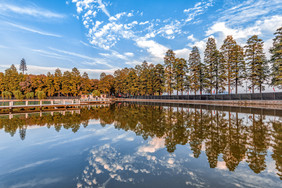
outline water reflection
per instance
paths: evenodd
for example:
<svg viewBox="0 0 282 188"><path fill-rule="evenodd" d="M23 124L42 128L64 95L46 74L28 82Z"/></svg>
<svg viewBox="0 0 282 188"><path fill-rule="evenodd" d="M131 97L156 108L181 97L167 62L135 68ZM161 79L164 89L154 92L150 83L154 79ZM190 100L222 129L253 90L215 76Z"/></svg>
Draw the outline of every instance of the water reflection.
<svg viewBox="0 0 282 188"><path fill-rule="evenodd" d="M6 116L0 116L0 128L12 136L19 130L21 140L24 140L30 126L54 126L58 133L62 128L71 129L75 134L82 126L87 127L91 119L99 120L101 125L113 124L116 129L121 129L127 131L132 131L137 135L142 136L144 140L151 138L152 145L138 149L139 156L122 155L108 145L100 146L91 150L91 155L89 159L89 164L85 169L82 176L83 182L87 185L98 184L101 186L106 186L108 180L104 178L103 183L97 183L97 176L107 170L111 178L121 182L129 182L138 181L133 178L126 175L125 171L130 171L144 174L155 171L153 165L146 167L137 157L144 156L139 153L149 153L161 147L166 147L167 151L171 153L175 152L178 145L184 145L188 144L193 153L193 158L199 158L204 151L209 163L210 168L226 168L230 171L234 171L242 161L246 162L251 170L255 173L260 173L266 169L266 157L269 150L272 151L271 157L275 162L278 177L282 178L282 120L281 116L275 115L281 112L245 109L240 109L234 108L227 111L217 109L220 107L196 106L183 106L179 107L146 105L122 103L122 104L103 106L94 106L80 109L79 112L67 112L63 113L55 112L47 112L40 115L39 113L27 115L15 115L10 119ZM175 159L165 159L165 161L158 164L175 166ZM153 163L157 160L155 156L145 155ZM125 170L123 175L117 174L116 171L121 170ZM244 113L249 110L252 113ZM78 187L83 184L79 182ZM223 161L218 160L222 157ZM143 165L144 169L139 167ZM133 157L135 162L133 165Z"/></svg>

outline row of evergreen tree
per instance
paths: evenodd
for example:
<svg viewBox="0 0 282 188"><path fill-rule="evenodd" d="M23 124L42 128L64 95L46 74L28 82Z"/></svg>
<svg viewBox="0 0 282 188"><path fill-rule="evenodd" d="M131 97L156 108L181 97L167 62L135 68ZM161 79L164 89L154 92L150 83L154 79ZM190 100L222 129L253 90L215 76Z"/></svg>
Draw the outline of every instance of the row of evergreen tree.
<svg viewBox="0 0 282 188"><path fill-rule="evenodd" d="M2 97L9 98L13 96L17 98L32 98L35 96L42 98L56 96L76 96L93 92L98 93L103 93L111 95L160 95L166 92L171 95L175 90L177 94L191 91L202 94L203 92L212 93L221 93L226 92L231 93L231 88L235 88L235 93L238 93L238 87L243 86L243 81L247 82L247 86L253 93L257 89L262 92L266 84L282 89L282 26L275 33L275 37L273 40L273 45L270 50L271 55L271 59L267 61L263 48L264 42L255 35L248 39L245 46L243 47L236 43L232 36L227 36L219 50L217 49L215 38L208 38L204 55L203 61L201 61L200 52L196 46L192 48L188 61L183 58L176 58L175 54L172 50L168 50L164 58L164 64L149 64L145 61L134 68L125 68L120 70L116 70L113 75L107 75L103 72L100 76L100 80L96 79L90 79L87 73L80 74L78 68L73 68L72 71L65 71L63 74L60 69L57 69L54 74L40 75L24 74L27 69L25 60L23 58L20 65L21 74L19 73L14 65L7 69L4 73L0 72L0 93Z"/></svg>

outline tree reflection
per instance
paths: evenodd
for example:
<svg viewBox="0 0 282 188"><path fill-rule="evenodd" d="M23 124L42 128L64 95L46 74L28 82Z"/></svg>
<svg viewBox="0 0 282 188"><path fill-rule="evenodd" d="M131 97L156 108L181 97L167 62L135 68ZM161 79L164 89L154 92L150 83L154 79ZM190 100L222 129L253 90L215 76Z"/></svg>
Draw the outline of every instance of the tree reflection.
<svg viewBox="0 0 282 188"><path fill-rule="evenodd" d="M273 134L272 134L274 139L273 142L273 152L272 157L275 161L276 164L277 174L280 178L282 181L282 120L281 118L275 121L274 120L271 122L273 129Z"/></svg>
<svg viewBox="0 0 282 188"><path fill-rule="evenodd" d="M249 117L252 121L252 125L249 127L248 131L249 139L247 155L247 162L249 163L249 167L256 173L260 173L262 171L266 169L265 159L269 145L269 133L268 126L263 122L264 118L262 115L258 115L252 114L253 115Z"/></svg>
<svg viewBox="0 0 282 188"><path fill-rule="evenodd" d="M228 119L228 121L226 133L227 136L226 141L226 146L223 152L223 158L226 163L227 167L230 171L234 171L241 161L244 159L246 150L246 141L247 137L246 132L246 126L242 124L243 120L238 118L238 113L232 115L231 116L231 112L229 112Z"/></svg>
<svg viewBox="0 0 282 188"><path fill-rule="evenodd" d="M70 129L75 133L80 129L89 125L90 120L99 120L101 125L113 124L115 128L134 132L137 136L141 136L145 139L157 137L164 140L167 151L173 153L176 149L177 145L184 145L189 144L195 158L199 158L203 150L206 155L211 168L217 168L219 157L221 154L227 168L231 171L235 171L241 161L246 161L251 169L256 173L262 172L266 167L266 157L269 147L273 146L273 152L272 157L276 163L277 174L282 179L282 162L281 158L282 152L282 129L281 120L273 120L269 121L263 114L246 114L235 112L204 109L195 107L191 108L177 107L155 106L126 103L105 106L94 106L81 108L79 113L63 112L65 113L56 112L40 114L31 114L27 116L15 116L11 119L4 116L0 118L0 128L12 136L19 130L21 140L25 139L28 126L34 125L51 127L54 126L55 130L59 132L62 128L66 129Z"/></svg>

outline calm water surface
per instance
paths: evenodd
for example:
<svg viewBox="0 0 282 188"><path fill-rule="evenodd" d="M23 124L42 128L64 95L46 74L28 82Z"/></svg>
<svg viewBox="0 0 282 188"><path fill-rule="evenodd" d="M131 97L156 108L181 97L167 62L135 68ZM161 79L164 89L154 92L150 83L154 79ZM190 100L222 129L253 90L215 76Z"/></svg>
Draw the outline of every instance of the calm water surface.
<svg viewBox="0 0 282 188"><path fill-rule="evenodd" d="M241 187L281 187L282 183L282 116L280 110L270 110L239 108L228 108L190 105L182 106L167 106L132 104L118 104L107 106L93 106L70 112L52 112L12 115L14 116L0 115L0 187L22 188L29 187L68 187L123 187Z"/></svg>

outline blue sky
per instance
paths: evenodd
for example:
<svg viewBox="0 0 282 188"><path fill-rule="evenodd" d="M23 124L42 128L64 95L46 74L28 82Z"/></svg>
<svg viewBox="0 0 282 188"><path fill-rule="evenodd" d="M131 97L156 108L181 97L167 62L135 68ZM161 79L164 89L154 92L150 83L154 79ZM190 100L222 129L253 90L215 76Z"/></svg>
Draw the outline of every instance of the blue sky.
<svg viewBox="0 0 282 188"><path fill-rule="evenodd" d="M265 52L269 57L268 49L272 44L273 34L277 28L282 26L282 0L204 0L200 1L192 0L61 0L1 0L0 5L0 71L3 71L12 64L18 65L22 57L26 59L28 67L28 73L38 74L52 72L58 67L64 71L76 67L82 72L86 71L93 78L98 78L101 72L112 73L118 68L133 67L145 60L151 63L162 63L165 52L169 49L173 49L178 57L188 58L192 46L197 45L203 54L207 38L211 36L215 37L219 48L227 34L233 36L239 44L244 45L247 39L254 34L258 34L265 42Z"/></svg>

